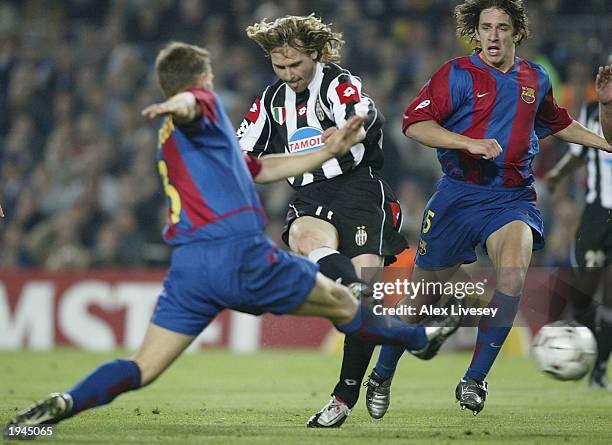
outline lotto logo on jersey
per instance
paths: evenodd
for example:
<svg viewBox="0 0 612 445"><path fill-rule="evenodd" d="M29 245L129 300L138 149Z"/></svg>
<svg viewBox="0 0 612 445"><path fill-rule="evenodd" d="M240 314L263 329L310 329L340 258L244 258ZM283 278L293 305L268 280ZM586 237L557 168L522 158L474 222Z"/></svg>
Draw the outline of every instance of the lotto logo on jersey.
<svg viewBox="0 0 612 445"><path fill-rule="evenodd" d="M288 139L289 152L294 153L317 150L323 147L324 145L322 141L322 130L314 127L303 127L296 130Z"/></svg>
<svg viewBox="0 0 612 445"><path fill-rule="evenodd" d="M341 104L345 104L352 101L360 102L361 100L357 87L352 84L348 82L346 82L337 86L336 89Z"/></svg>

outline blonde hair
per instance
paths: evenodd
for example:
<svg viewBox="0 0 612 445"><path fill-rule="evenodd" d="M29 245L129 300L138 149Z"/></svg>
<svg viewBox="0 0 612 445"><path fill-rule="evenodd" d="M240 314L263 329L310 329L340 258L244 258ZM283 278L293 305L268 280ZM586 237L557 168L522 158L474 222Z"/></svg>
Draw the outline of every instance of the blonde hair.
<svg viewBox="0 0 612 445"><path fill-rule="evenodd" d="M194 86L198 76L203 74L209 77L212 73L208 50L200 47L180 42L171 42L160 51L156 59L155 66L159 84L165 96L170 97L190 87Z"/></svg>
<svg viewBox="0 0 612 445"><path fill-rule="evenodd" d="M262 21L246 28L247 36L260 45L269 57L272 50L287 45L306 54L317 52L316 60L325 63L334 63L340 61L340 49L344 43L341 33L332 32L330 24L325 24L311 13L309 16L287 16L270 22Z"/></svg>

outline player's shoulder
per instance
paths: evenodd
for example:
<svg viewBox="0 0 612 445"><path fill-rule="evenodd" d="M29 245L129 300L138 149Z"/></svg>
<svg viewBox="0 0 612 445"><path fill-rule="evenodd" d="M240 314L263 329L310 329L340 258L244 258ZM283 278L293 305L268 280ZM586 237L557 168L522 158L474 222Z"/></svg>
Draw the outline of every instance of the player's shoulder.
<svg viewBox="0 0 612 445"><path fill-rule="evenodd" d="M543 65L533 61L526 59L519 59L519 63L532 69L540 76L547 77L549 77L548 71L546 69Z"/></svg>
<svg viewBox="0 0 612 445"><path fill-rule="evenodd" d="M268 109L269 108L275 95L279 93L283 88L287 88L285 82L278 78L275 82L265 87L265 88L261 94L260 99Z"/></svg>
<svg viewBox="0 0 612 445"><path fill-rule="evenodd" d="M467 73L471 64L468 56L461 56L449 60L442 64L433 74L431 78L434 82L439 81L446 81L452 72L456 74L463 72Z"/></svg>
<svg viewBox="0 0 612 445"><path fill-rule="evenodd" d="M334 63L327 63L323 65L323 72L324 78L334 78L341 75L351 75L350 71Z"/></svg>

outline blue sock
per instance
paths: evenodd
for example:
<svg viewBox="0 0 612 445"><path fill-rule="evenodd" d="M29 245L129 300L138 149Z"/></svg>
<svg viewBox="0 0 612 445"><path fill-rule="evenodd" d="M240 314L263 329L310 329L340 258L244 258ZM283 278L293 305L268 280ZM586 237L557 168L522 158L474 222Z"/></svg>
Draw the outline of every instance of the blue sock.
<svg viewBox="0 0 612 445"><path fill-rule="evenodd" d="M495 317L483 315L479 321L477 339L472 361L464 377L481 382L485 379L493 364L510 331L515 317L519 308L520 296L510 296L503 293L496 289L491 301L487 307L492 308L499 308Z"/></svg>
<svg viewBox="0 0 612 445"><path fill-rule="evenodd" d="M348 335L354 335L365 341L375 344L385 344L400 345L405 349L421 349L426 345L427 341L424 327L420 325L411 325L393 317L374 314L371 308L360 304L354 317L350 322L343 325L336 325L338 330Z"/></svg>
<svg viewBox="0 0 612 445"><path fill-rule="evenodd" d="M139 388L141 384L141 376L140 369L134 361L118 359L104 363L67 392L72 397L73 405L70 413L70 417L86 409L92 408L110 403L116 396L122 393Z"/></svg>
<svg viewBox="0 0 612 445"><path fill-rule="evenodd" d="M383 379L386 380L392 377L396 370L398 362L402 355L405 349L397 346L382 345L376 365L374 369L377 375Z"/></svg>

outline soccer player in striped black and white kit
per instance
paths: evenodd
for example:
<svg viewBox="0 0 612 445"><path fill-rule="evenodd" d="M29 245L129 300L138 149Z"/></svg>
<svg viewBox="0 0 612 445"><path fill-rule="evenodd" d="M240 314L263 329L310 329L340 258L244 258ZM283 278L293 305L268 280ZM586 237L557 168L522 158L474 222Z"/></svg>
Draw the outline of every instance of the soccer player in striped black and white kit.
<svg viewBox="0 0 612 445"><path fill-rule="evenodd" d="M271 60L273 69L279 80L266 88L252 106L237 132L242 150L251 156L260 157L273 153L300 153L320 149L327 136L343 125L359 109L367 110L368 118L364 124L366 137L341 158L328 160L321 168L288 179L296 194L289 207L283 239L294 252L305 255L318 264L323 274L342 283L366 282L371 278L362 276L362 268L379 268L391 262L408 245L399 232L401 220L400 207L392 191L377 173L382 166L383 117L371 98L363 91L361 80L335 63L340 59L341 36L311 14L305 17L289 16L270 22L263 21L247 28L247 35L261 46ZM346 338L340 379L333 392L331 401L308 421L308 427L340 427L358 398L360 386L372 353L372 346L361 341Z"/></svg>
<svg viewBox="0 0 612 445"><path fill-rule="evenodd" d="M597 340L598 350L596 362L590 377L590 386L602 390L608 388L606 374L612 343L612 154L585 145L571 144L569 150L546 176L546 182L549 192L554 193L561 179L586 163L587 169L587 184L586 203L575 239L572 255L572 271L560 270L555 282L555 294L567 298L572 305L575 319L593 331ZM599 100L584 105L581 111L579 121L586 127L603 136L605 124L612 125L612 117L605 117L605 109L612 106L612 65L599 68L596 86ZM593 297L602 281L604 282L602 304L596 306ZM562 311L562 305L553 305L557 314ZM608 60L612 62L612 54Z"/></svg>

